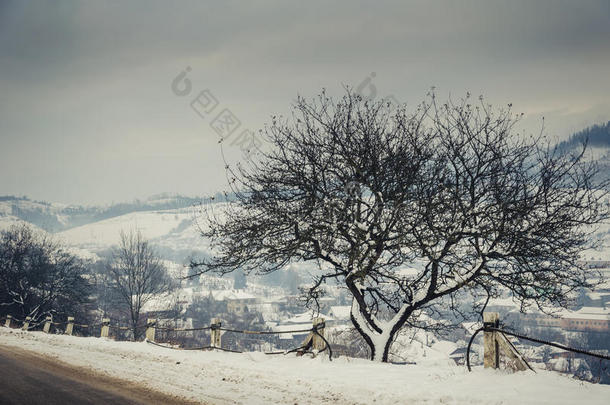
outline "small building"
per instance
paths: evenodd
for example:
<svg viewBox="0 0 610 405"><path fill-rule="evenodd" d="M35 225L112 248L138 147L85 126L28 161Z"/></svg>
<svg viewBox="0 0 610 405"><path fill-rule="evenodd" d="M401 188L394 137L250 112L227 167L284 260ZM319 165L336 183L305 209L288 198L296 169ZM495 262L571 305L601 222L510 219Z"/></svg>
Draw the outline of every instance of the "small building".
<svg viewBox="0 0 610 405"><path fill-rule="evenodd" d="M257 297L242 290L214 290L209 292L209 298L215 301L222 301L226 302L227 310L230 313L241 315L251 311L249 307L256 305L258 301Z"/></svg>
<svg viewBox="0 0 610 405"><path fill-rule="evenodd" d="M461 347L456 349L449 354L449 358L454 361L457 365L464 365L466 362L466 358L467 348L465 347ZM470 355L471 355L471 362L473 361L472 357L473 357L477 356L471 351Z"/></svg>

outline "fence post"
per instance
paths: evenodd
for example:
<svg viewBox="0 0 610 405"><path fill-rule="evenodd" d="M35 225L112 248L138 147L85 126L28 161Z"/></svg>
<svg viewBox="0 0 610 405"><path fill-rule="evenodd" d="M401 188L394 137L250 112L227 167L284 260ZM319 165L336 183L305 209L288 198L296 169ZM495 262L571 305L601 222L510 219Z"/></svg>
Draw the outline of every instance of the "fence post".
<svg viewBox="0 0 610 405"><path fill-rule="evenodd" d="M496 333L496 338L498 346L510 360L505 364L515 370L520 371L526 371L529 367L528 363L525 360L510 341L501 333Z"/></svg>
<svg viewBox="0 0 610 405"><path fill-rule="evenodd" d="M102 321L101 333L100 337L104 338L108 338L109 333L109 329L110 319L108 318L103 318Z"/></svg>
<svg viewBox="0 0 610 405"><path fill-rule="evenodd" d="M146 332L145 336L147 341L151 341L154 342L155 340L155 331L156 319L147 319L147 325Z"/></svg>
<svg viewBox="0 0 610 405"><path fill-rule="evenodd" d="M22 330L27 331L29 329L29 325L32 317L28 316L25 319L24 324L23 322Z"/></svg>
<svg viewBox="0 0 610 405"><path fill-rule="evenodd" d="M67 319L67 323L65 333L67 335L72 335L73 331L74 321L74 317L68 317Z"/></svg>
<svg viewBox="0 0 610 405"><path fill-rule="evenodd" d="M43 327L43 332L48 334L50 331L50 329L52 321L52 316L46 316L45 321L45 323Z"/></svg>
<svg viewBox="0 0 610 405"><path fill-rule="evenodd" d="M221 326L221 322L220 318L214 318L210 321L212 321L211 328L211 346L220 348L221 346L221 332L220 328Z"/></svg>
<svg viewBox="0 0 610 405"><path fill-rule="evenodd" d="M7 315L5 322L5 327L11 328L9 327L11 327L11 323L12 317L11 315Z"/></svg>
<svg viewBox="0 0 610 405"><path fill-rule="evenodd" d="M499 368L499 352L498 341L496 338L496 332L492 331L484 331L484 368ZM494 327L498 327L499 323L499 313L495 312L485 312L483 315L484 326Z"/></svg>
<svg viewBox="0 0 610 405"><path fill-rule="evenodd" d="M324 349L326 345L324 341L321 336L324 336L324 327L317 329L318 334L314 333L313 334L312 350L315 350L320 351ZM313 326L314 330L319 325L324 323L324 318L314 318L313 322Z"/></svg>

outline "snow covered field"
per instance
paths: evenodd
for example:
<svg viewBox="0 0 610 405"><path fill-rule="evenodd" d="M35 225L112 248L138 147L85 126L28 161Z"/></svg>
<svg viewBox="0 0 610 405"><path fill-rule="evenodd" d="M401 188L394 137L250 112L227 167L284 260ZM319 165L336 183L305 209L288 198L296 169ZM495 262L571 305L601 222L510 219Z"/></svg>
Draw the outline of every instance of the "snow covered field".
<svg viewBox="0 0 610 405"><path fill-rule="evenodd" d="M111 340L44 334L40 332L26 332L0 327L0 345L33 351L72 365L89 368L104 374L135 382L161 391L210 404L487 404L607 404L610 397L610 386L583 383L551 372L509 374L499 371L476 369L472 374L440 356L430 355L417 361L417 365L378 364L359 359L338 358L331 362L324 355L314 359L307 356L298 358L293 355L267 356L261 353L236 354L221 352L202 352L170 350L145 343L116 342Z"/></svg>

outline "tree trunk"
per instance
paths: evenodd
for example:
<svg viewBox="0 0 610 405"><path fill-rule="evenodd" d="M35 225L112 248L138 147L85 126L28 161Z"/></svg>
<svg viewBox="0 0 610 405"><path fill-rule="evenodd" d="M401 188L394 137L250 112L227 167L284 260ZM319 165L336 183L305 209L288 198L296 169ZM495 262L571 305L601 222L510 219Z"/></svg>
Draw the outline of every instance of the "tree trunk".
<svg viewBox="0 0 610 405"><path fill-rule="evenodd" d="M390 348L393 342L395 337L395 333L389 332L391 333L380 335L378 338L377 344L378 346L371 356L371 361L388 362L389 360L389 354Z"/></svg>
<svg viewBox="0 0 610 405"><path fill-rule="evenodd" d="M380 362L388 362L389 351L396 334L408 319L407 308L401 309L401 313L396 316L392 321L380 323L380 325L371 325L367 318L360 313L360 308L355 298L353 299L350 317L355 328L361 335L371 350L370 360Z"/></svg>
<svg viewBox="0 0 610 405"><path fill-rule="evenodd" d="M370 360L380 362L389 362L389 351L393 342L396 333L387 333L377 334L373 336L370 336L362 331L362 328L352 319L354 325L366 342L370 349Z"/></svg>

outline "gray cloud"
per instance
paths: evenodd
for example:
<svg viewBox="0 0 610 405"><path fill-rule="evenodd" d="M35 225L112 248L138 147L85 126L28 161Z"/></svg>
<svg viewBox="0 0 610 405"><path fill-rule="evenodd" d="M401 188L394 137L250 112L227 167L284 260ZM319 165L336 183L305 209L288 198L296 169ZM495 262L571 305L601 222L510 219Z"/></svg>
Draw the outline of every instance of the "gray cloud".
<svg viewBox="0 0 610 405"><path fill-rule="evenodd" d="M170 82L186 65L193 67L190 76L195 90L211 89L225 107L229 107L249 129L259 129L273 113L285 112L295 94L314 95L323 87L338 95L343 84L356 86L372 72L376 74L373 82L380 96L392 94L401 101L416 103L433 84L441 96L484 93L490 101L502 104L510 102L527 114L522 126L528 131L538 130L543 114L550 136L563 137L580 127L610 118L610 83L607 72L610 65L610 4L606 1L542 1L507 1L313 2L289 4L282 1L242 2L182 2L175 4L157 1L107 2L0 2L0 12L0 194L26 194L35 198L87 203L123 200L163 191L177 191L195 195L223 188L223 165L214 131L190 109L187 99L176 97L170 90ZM228 150L231 159L240 159L239 152Z"/></svg>

